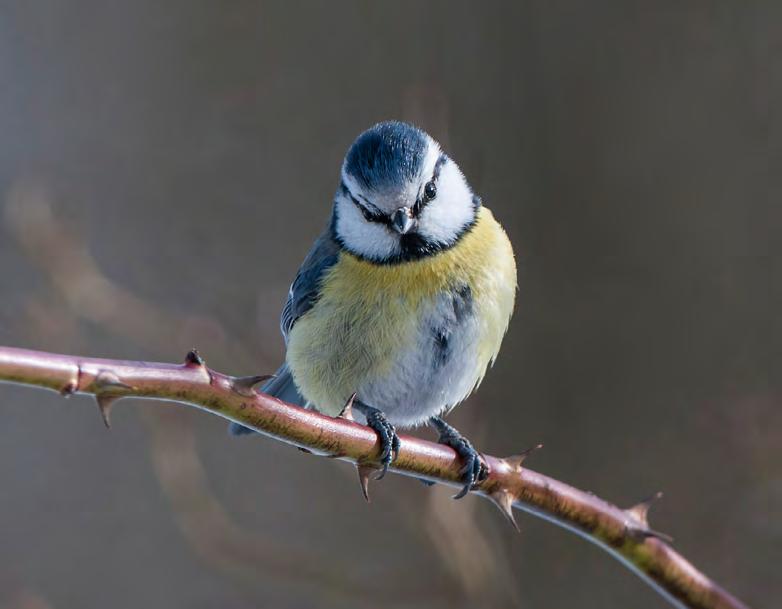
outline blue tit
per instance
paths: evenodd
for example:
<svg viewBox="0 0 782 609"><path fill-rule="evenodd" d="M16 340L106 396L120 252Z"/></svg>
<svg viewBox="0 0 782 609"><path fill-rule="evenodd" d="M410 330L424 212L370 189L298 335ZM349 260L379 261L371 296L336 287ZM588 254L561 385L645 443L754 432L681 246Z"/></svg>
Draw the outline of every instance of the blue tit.
<svg viewBox="0 0 782 609"><path fill-rule="evenodd" d="M470 442L441 418L472 393L497 355L513 310L516 288L516 271L513 250L504 230L470 187L456 163L424 131L403 122L384 122L371 127L357 138L346 154L328 226L309 252L291 286L281 317L281 329L287 346L285 363L261 390L281 399L336 416L355 392L354 408L379 435L384 472L395 457L400 444L395 429L432 423L442 443L452 446L464 461L462 496L485 475L485 466ZM251 431L233 423L232 432L238 434Z"/></svg>

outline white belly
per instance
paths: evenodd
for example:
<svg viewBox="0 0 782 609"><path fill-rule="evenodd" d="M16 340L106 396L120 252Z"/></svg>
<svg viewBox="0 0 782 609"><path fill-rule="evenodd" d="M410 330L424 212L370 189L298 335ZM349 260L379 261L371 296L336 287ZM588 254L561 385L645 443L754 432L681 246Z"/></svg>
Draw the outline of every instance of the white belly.
<svg viewBox="0 0 782 609"><path fill-rule="evenodd" d="M455 406L470 394L481 377L487 362L481 366L478 360L480 333L480 327L473 310L465 311L459 319L455 319L452 294L445 294L433 302L425 305L416 330L412 333L416 338L408 349L401 350L396 356L390 374L374 379L368 379L357 388L358 394L364 402L383 411L393 424L405 427L421 424Z"/></svg>

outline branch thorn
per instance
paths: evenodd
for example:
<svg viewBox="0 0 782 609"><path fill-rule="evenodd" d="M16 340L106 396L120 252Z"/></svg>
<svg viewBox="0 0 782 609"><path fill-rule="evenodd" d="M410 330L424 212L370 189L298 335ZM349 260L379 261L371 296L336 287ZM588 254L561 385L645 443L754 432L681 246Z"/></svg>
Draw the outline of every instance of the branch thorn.
<svg viewBox="0 0 782 609"><path fill-rule="evenodd" d="M115 373L105 370L99 371L94 381L95 393L95 397L98 404L100 414L107 429L111 429L110 418L110 411L113 404L122 396L117 394L119 390L133 390L133 387L121 381Z"/></svg>
<svg viewBox="0 0 782 609"><path fill-rule="evenodd" d="M364 498L369 504L370 500L368 490L369 478L380 469L372 465L358 463L356 466L360 484Z"/></svg>
<svg viewBox="0 0 782 609"><path fill-rule="evenodd" d="M104 394L96 394L95 397L98 405L99 411L105 426L107 429L111 429L110 412L113 405L121 396L111 396Z"/></svg>
<svg viewBox="0 0 782 609"><path fill-rule="evenodd" d="M635 532L646 537L653 537L669 543L673 543L673 538L669 535L650 528L648 518L648 513L652 505L658 500L662 498L663 492L658 492L641 502L625 510L625 513L642 525Z"/></svg>
<svg viewBox="0 0 782 609"><path fill-rule="evenodd" d="M187 352L185 359L185 366L205 366L205 361L202 356L198 353L197 349L194 348Z"/></svg>
<svg viewBox="0 0 782 609"><path fill-rule="evenodd" d="M649 528L648 513L653 503L662 498L663 494L662 492L658 492L653 495L633 506L625 510L625 512L636 520L643 524L644 527Z"/></svg>
<svg viewBox="0 0 782 609"><path fill-rule="evenodd" d="M653 537L667 543L671 544L674 542L674 538L669 535L653 529L647 529L642 531L643 535L647 537Z"/></svg>
<svg viewBox="0 0 782 609"><path fill-rule="evenodd" d="M59 391L60 395L66 398L70 397L70 396L76 392L78 385L76 381L70 381Z"/></svg>
<svg viewBox="0 0 782 609"><path fill-rule="evenodd" d="M500 489L489 494L489 498L493 501L517 532L521 531L515 519L512 508L513 501L513 497L510 492Z"/></svg>
<svg viewBox="0 0 782 609"><path fill-rule="evenodd" d="M530 448L529 448L518 454L507 457L504 460L512 469L520 471L523 463L533 452L543 448L543 444L540 443Z"/></svg>
<svg viewBox="0 0 782 609"><path fill-rule="evenodd" d="M338 415L338 418L347 420L351 421L355 421L352 411L353 404L356 398L357 394L355 391L348 399L343 408Z"/></svg>
<svg viewBox="0 0 782 609"><path fill-rule="evenodd" d="M105 392L114 389L132 390L134 388L121 381L115 373L104 370L98 373L95 379L94 383L96 387L96 393Z"/></svg>
<svg viewBox="0 0 782 609"><path fill-rule="evenodd" d="M256 393L254 387L259 384L270 379L274 378L274 375L254 375L256 376L234 377L230 380L231 385L231 389L238 394L248 397L253 397Z"/></svg>

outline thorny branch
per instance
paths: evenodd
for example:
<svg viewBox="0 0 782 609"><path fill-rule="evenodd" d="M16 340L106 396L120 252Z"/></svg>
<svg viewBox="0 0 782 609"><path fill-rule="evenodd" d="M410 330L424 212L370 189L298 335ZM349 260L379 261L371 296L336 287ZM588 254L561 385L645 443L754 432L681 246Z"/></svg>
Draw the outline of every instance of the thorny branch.
<svg viewBox="0 0 782 609"><path fill-rule="evenodd" d="M184 403L251 427L266 435L322 455L352 462L357 466L362 489L366 490L370 474L374 471L379 447L373 430L353 422L349 405L337 419L290 405L255 391L254 386L262 377L232 377L210 370L195 351L190 352L182 365L84 358L4 347L0 347L0 381L45 387L67 395L81 393L94 395L107 426L112 405L123 396L168 400ZM711 581L669 546L667 537L651 529L646 518L651 500L623 510L599 498L521 466L530 450L519 455L502 459L484 454L491 473L474 491L492 500L515 526L512 508L524 510L572 530L597 544L619 559L676 606L694 609L747 609L745 605ZM393 471L458 487L460 462L454 451L448 447L404 436Z"/></svg>
<svg viewBox="0 0 782 609"><path fill-rule="evenodd" d="M342 564L352 558L325 557L295 544L278 545L265 531L247 531L232 518L212 489L194 442L192 420L179 410L154 408L141 410L141 419L151 439L150 453L156 477L174 513L174 519L185 540L206 564L238 584L240 589L253 598L263 590L258 573L289 584L315 586L321 594L336 594L379 607L409 599L440 606L473 606L477 600L488 607L518 605L518 588L503 546L493 542L501 532L496 522L475 520L479 502L454 504L446 492L431 492L426 505L414 508L398 494L387 495L404 521L421 529L438 553L441 567L419 578L403 575L407 567L390 568L383 580L369 580ZM40 178L30 176L19 179L11 189L2 217L11 237L48 281L41 294L25 302L29 324L34 340L54 341L68 351L83 350L83 337L74 324L85 321L134 349L141 349L152 358L190 342L187 336L199 336L209 344L210 358L243 368L276 366L278 355L270 353L263 336L248 345L245 334L232 334L219 320L181 309L168 310L143 298L105 274L75 227L53 209L50 192Z"/></svg>

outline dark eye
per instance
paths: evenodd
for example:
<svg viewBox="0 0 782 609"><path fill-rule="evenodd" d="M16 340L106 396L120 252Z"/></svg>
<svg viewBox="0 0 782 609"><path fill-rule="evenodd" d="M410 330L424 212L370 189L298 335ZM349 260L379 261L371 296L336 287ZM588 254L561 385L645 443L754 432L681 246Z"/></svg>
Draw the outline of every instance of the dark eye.
<svg viewBox="0 0 782 609"><path fill-rule="evenodd" d="M424 200L429 201L435 198L437 194L437 190L436 185L434 181L430 181L425 185L424 192Z"/></svg>

